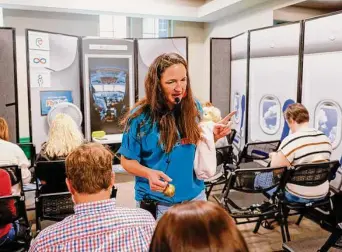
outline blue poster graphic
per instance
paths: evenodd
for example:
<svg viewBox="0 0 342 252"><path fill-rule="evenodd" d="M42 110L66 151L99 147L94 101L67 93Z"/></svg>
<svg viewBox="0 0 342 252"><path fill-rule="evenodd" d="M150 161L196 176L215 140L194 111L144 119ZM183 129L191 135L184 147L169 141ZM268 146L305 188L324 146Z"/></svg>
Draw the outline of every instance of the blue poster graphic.
<svg viewBox="0 0 342 252"><path fill-rule="evenodd" d="M280 126L280 122L281 118L280 116L281 110L279 101L276 97L272 96L265 96L260 102L260 116L259 120L261 128L266 134L270 134L271 135L275 134L278 130Z"/></svg>
<svg viewBox="0 0 342 252"><path fill-rule="evenodd" d="M236 92L234 96L234 109L232 110L236 111L236 114L234 115L235 123L238 124L240 120L240 112L241 114L240 107L240 94Z"/></svg>
<svg viewBox="0 0 342 252"><path fill-rule="evenodd" d="M120 125L120 121L129 109L129 58L88 58L89 69L90 99L90 109L91 131L104 131L108 134L122 134L122 128Z"/></svg>
<svg viewBox="0 0 342 252"><path fill-rule="evenodd" d="M64 102L68 102L73 103L72 95L72 91L42 91L40 92L41 110L41 115L43 116L47 115L51 108L57 104Z"/></svg>
<svg viewBox="0 0 342 252"><path fill-rule="evenodd" d="M274 130L277 124L277 120L278 116L277 113L277 109L278 109L276 101L268 100L270 101L265 101L263 104L263 113L264 125L270 130Z"/></svg>
<svg viewBox="0 0 342 252"><path fill-rule="evenodd" d="M317 116L318 122L318 129L327 135L332 143L334 144L336 140L338 121L338 113L336 107L328 106L322 106L319 111Z"/></svg>

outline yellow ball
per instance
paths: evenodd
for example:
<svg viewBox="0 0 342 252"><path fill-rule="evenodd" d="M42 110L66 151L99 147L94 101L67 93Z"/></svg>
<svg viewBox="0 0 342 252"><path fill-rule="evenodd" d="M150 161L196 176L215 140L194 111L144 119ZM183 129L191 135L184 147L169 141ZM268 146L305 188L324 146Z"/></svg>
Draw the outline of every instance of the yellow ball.
<svg viewBox="0 0 342 252"><path fill-rule="evenodd" d="M175 194L175 186L171 184L168 184L163 193L164 193L165 196L169 197L173 197Z"/></svg>

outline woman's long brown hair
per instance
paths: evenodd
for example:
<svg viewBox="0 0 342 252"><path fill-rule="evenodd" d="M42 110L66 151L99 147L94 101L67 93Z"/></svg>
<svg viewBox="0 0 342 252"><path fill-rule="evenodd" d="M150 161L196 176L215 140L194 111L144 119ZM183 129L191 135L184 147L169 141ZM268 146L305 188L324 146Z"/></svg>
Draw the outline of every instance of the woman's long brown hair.
<svg viewBox="0 0 342 252"><path fill-rule="evenodd" d="M170 208L162 217L158 222L150 246L150 252L207 252L211 251L220 252L248 252L248 248L243 237L237 228L234 221L224 209L215 203L202 201L193 201L177 205Z"/></svg>
<svg viewBox="0 0 342 252"><path fill-rule="evenodd" d="M121 122L124 126L132 119L137 117L143 113L147 113L152 123L157 123L160 133L160 142L164 147L165 151L169 153L178 140L178 130L182 138L186 138L188 143L196 144L200 139L200 130L198 123L200 116L194 100L189 79L188 68L186 60L176 53L172 53L168 54L162 54L155 59L149 68L148 73L145 79L145 98L137 102L133 108L134 112L135 113L129 112ZM175 117L168 108L166 98L162 90L161 83L161 77L167 68L176 64L182 64L186 69L187 78L186 95L181 102L180 109L180 113L176 121Z"/></svg>

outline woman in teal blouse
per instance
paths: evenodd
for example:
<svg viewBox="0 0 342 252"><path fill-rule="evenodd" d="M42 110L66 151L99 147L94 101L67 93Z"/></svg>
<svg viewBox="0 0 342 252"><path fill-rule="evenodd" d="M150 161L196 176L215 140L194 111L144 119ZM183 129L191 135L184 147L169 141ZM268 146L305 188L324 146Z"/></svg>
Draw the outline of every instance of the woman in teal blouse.
<svg viewBox="0 0 342 252"><path fill-rule="evenodd" d="M122 156L121 163L124 169L136 176L135 198L139 203L143 200L154 200L157 204L157 215L158 219L170 206L184 201L197 200L206 200L203 181L197 179L194 170L194 160L196 144L200 139L200 129L197 123L201 120L202 107L193 97L189 79L187 63L179 54L162 54L154 60L149 69L145 82L145 89L146 97L137 103L123 122L126 126L119 152ZM216 140L230 133L230 129L226 124L232 115L230 114L214 127L214 135ZM176 189L174 197L166 197L163 192L170 181Z"/></svg>

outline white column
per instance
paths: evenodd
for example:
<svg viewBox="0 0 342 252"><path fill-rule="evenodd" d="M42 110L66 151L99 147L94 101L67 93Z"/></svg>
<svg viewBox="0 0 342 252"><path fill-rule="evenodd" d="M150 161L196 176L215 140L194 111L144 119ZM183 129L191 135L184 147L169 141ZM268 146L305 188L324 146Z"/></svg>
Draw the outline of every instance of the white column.
<svg viewBox="0 0 342 252"><path fill-rule="evenodd" d="M0 27L4 26L3 12L3 8L0 7Z"/></svg>

